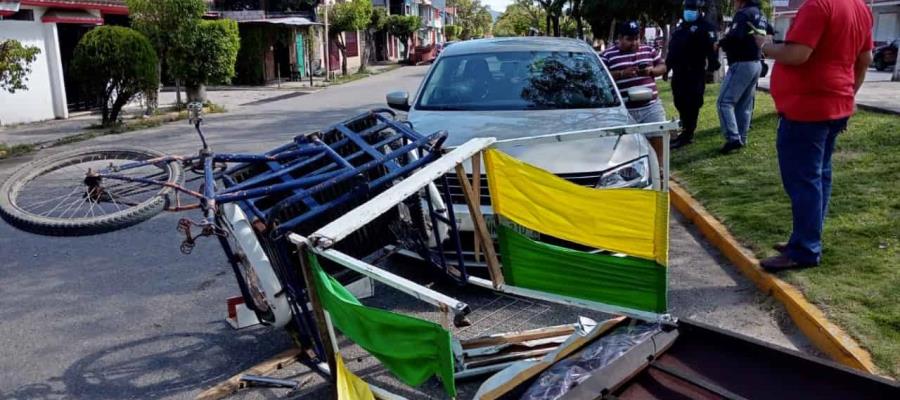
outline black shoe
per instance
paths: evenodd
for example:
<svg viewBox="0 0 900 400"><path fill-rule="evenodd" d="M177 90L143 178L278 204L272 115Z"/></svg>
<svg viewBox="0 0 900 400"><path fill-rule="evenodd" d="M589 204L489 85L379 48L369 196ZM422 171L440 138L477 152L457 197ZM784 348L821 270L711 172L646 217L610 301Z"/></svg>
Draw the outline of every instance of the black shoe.
<svg viewBox="0 0 900 400"><path fill-rule="evenodd" d="M723 154L729 154L736 150L740 149L744 146L743 145L740 141L729 141L725 143L725 145L721 148L720 153Z"/></svg>
<svg viewBox="0 0 900 400"><path fill-rule="evenodd" d="M788 243L784 242L782 243L777 243L772 246L772 248L781 254L785 254L787 251L788 247Z"/></svg>
<svg viewBox="0 0 900 400"><path fill-rule="evenodd" d="M777 272L786 270L810 268L818 266L818 264L804 264L794 261L786 255L782 254L777 256L768 258L760 261L760 266L768 272Z"/></svg>
<svg viewBox="0 0 900 400"><path fill-rule="evenodd" d="M688 145L693 143L693 133L683 133L674 139L670 143L670 149L677 149Z"/></svg>

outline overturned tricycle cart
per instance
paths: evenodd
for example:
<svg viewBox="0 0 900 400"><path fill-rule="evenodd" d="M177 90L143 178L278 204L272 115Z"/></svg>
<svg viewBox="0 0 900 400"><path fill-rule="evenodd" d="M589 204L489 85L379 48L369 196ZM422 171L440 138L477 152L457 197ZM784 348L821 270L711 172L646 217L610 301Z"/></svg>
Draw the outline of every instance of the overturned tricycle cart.
<svg viewBox="0 0 900 400"><path fill-rule="evenodd" d="M373 110L314 133L297 136L290 143L262 154L218 154L205 143L196 156L170 156L143 149L88 149L40 160L13 175L0 189L0 213L11 224L36 233L59 235L96 234L123 228L165 210L201 209L203 220L182 219L177 227L184 237L181 248L187 254L202 237L216 238L230 261L241 293L240 307L260 323L289 330L298 348L288 353L290 361L302 362L334 383L338 399L403 398L398 394L363 380L345 366L337 335L366 351L399 381L414 387L437 378L444 398L461 398L456 381L482 378L480 387L465 398L492 399L702 398L719 399L764 398L896 398L900 392L894 382L669 315L667 299L669 206L668 183L668 135L679 127L677 122L625 126L504 140L478 137L450 150L442 146L447 133L421 134L387 110ZM657 189L598 189L569 181L512 157L518 147L623 135L645 135L657 142L662 185ZM399 258L461 290L488 291L503 301L526 304L520 315L548 303L580 308L601 318L566 316L568 324L500 332L501 324L462 338L452 332L490 321L466 302L415 281L391 267ZM436 323L361 303L359 287L370 287L373 281L434 307L441 316ZM241 380L292 387L289 381L242 375L200 393L200 399L223 398L242 387ZM253 371L261 375L289 358ZM199 115L193 119L202 138ZM196 180L199 190L187 186Z"/></svg>

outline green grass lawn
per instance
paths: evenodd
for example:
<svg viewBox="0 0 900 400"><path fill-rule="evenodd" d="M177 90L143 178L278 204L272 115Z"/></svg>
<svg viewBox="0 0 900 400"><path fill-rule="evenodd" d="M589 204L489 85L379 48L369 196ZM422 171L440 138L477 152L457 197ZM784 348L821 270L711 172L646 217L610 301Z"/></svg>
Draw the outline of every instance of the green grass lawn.
<svg viewBox="0 0 900 400"><path fill-rule="evenodd" d="M900 135L900 116L861 112L851 119L848 130L839 137L833 160L833 193L824 235L825 248L821 267L779 274L787 281L797 286L835 322L846 330L871 352L877 365L890 375L900 378ZM737 237L760 258L774 255L771 244L787 240L791 230L791 215L789 199L782 189L775 149L775 136L778 119L772 98L766 93L759 92L748 146L736 154L724 156L717 153L723 142L715 107L718 85L707 87L706 98L694 144L674 152L671 162L674 177ZM660 92L670 117L677 116L668 84L662 84Z"/></svg>

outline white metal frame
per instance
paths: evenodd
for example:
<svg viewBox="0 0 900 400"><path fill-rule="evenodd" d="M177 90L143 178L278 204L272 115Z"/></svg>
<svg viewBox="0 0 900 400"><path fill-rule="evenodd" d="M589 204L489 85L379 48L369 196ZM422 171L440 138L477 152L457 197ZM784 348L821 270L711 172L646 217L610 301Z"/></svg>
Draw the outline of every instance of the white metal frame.
<svg viewBox="0 0 900 400"><path fill-rule="evenodd" d="M365 203L354 209L310 235L309 239L294 233L289 234L288 239L297 246L308 243L310 250L341 265L430 304L437 306L441 311L454 313L454 319L467 315L469 311L468 305L454 298L450 297L330 248L336 243L372 221L404 200L430 184L435 180L495 142L495 138L482 138L471 140L424 167L411 176Z"/></svg>
<svg viewBox="0 0 900 400"><path fill-rule="evenodd" d="M510 146L529 146L537 144L582 140L592 138L619 136L629 134L642 134L649 138L661 138L663 142L661 155L662 189L668 192L669 168L669 133L680 128L678 120L667 122L642 124L564 132L498 141L493 138L479 138L473 139L456 148L401 182L311 234L308 238L292 233L288 238L296 245L309 244L310 250L343 266L371 278L420 300L433 305L445 312L451 312L457 317L465 315L470 310L465 303L345 254L330 248L336 243L345 238L439 178L487 148L499 145ZM471 276L468 281L474 285L510 294L639 318L653 320L668 319L667 315L653 313L506 285Z"/></svg>
<svg viewBox="0 0 900 400"><path fill-rule="evenodd" d="M454 149L389 189L311 234L309 238L293 233L288 235L289 240L301 249L305 248L312 252L418 299L436 306L442 311L460 317L469 312L469 307L465 303L355 258L331 248L338 242L429 185L448 172L455 170L465 178L465 174L458 170L463 163L477 155L487 148L499 144L510 146L528 145L634 134L642 134L650 138L661 138L663 142L660 167L662 171L662 189L668 192L669 168L669 133L680 128L678 120L669 122L645 124L575 131L498 141L494 138L481 138L473 139ZM474 285L504 293L615 314L619 314L652 321L671 322L669 314L658 314L502 284L502 280L492 281L470 276L468 281ZM334 329L326 312L324 322L330 342L335 346ZM378 398L393 399L400 398L375 386L370 385ZM328 364L320 364L318 368L328 372Z"/></svg>

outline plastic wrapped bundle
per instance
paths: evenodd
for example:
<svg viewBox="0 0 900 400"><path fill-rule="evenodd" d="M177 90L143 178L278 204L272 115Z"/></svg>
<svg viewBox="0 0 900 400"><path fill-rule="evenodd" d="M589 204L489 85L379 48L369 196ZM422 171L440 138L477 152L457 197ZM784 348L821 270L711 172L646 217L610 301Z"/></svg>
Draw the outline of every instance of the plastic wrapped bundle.
<svg viewBox="0 0 900 400"><path fill-rule="evenodd" d="M637 325L621 327L595 341L576 354L554 365L538 377L521 398L525 400L552 400L560 398L570 390L589 378L596 371L608 365L633 347L651 338L655 333L660 331L659 324L637 324Z"/></svg>

